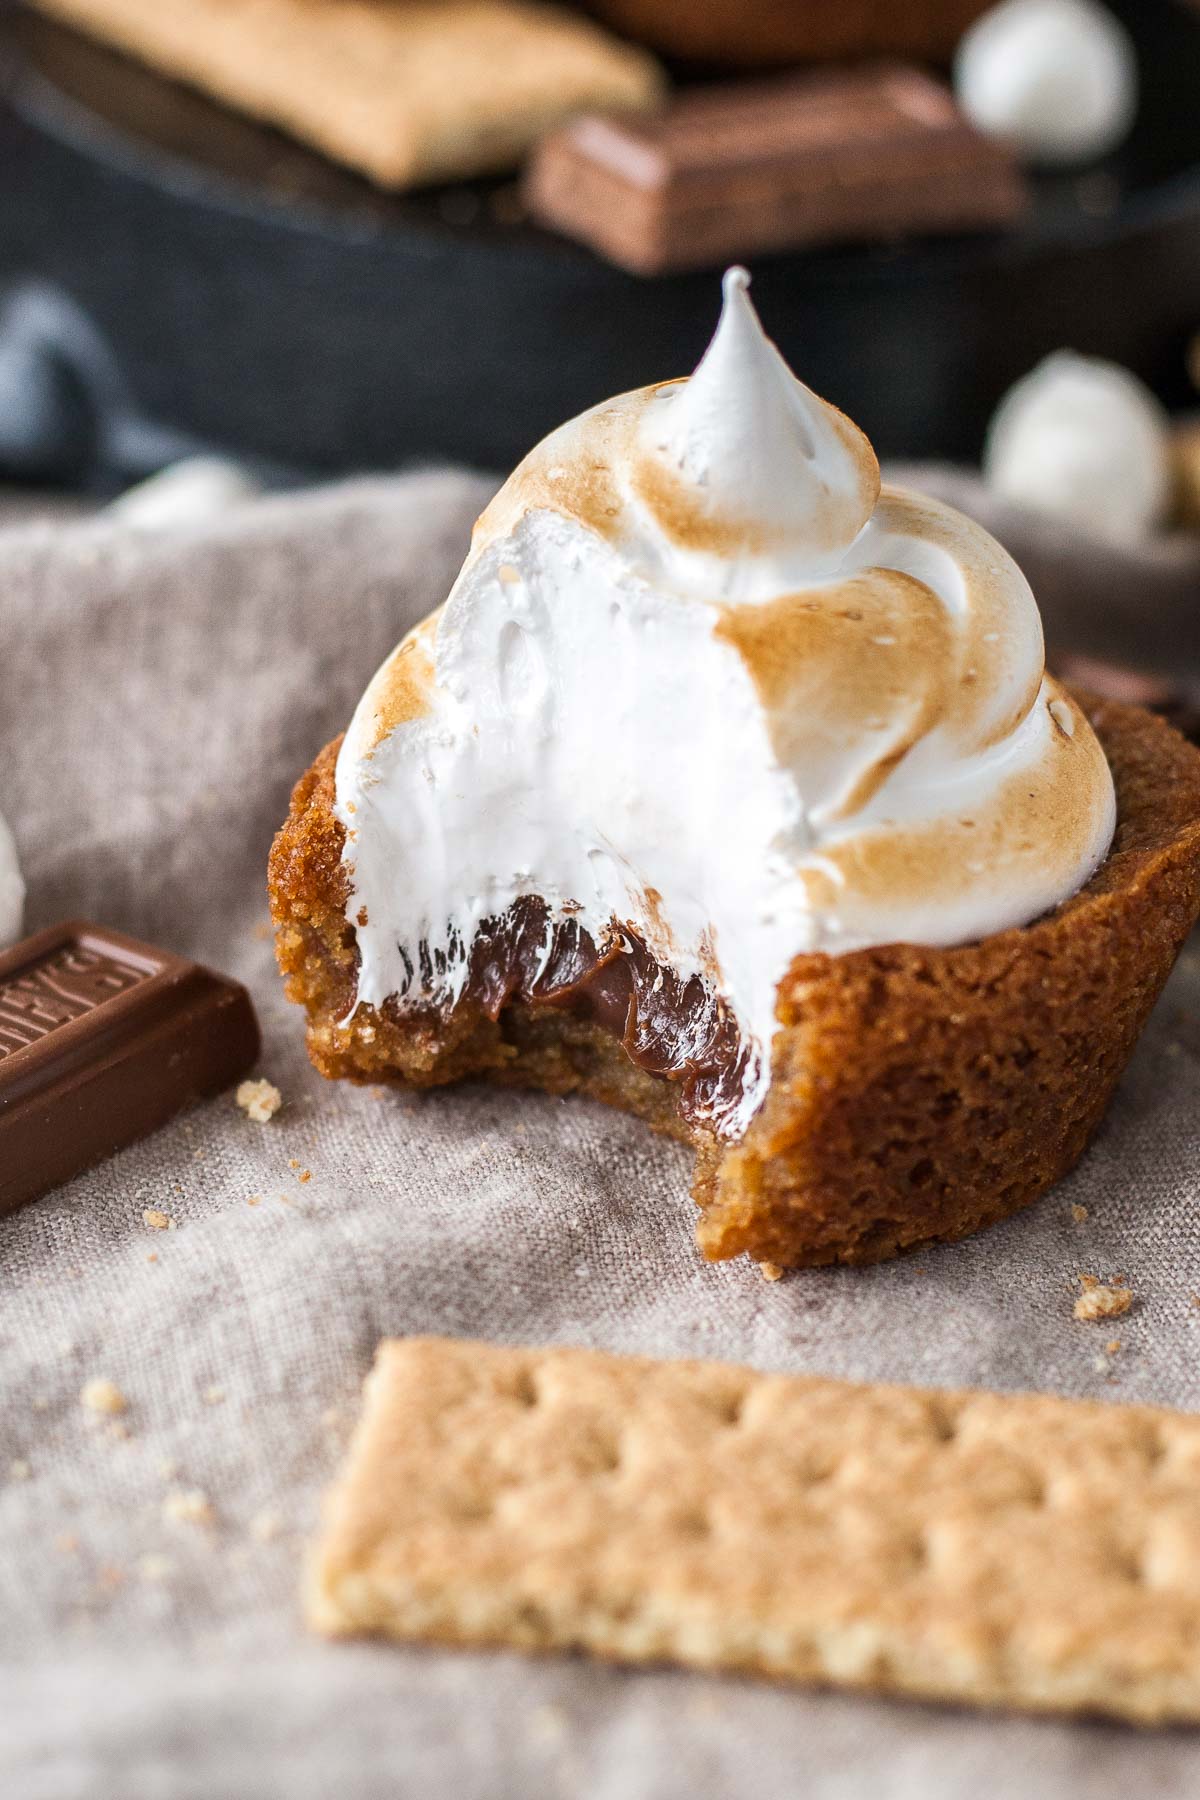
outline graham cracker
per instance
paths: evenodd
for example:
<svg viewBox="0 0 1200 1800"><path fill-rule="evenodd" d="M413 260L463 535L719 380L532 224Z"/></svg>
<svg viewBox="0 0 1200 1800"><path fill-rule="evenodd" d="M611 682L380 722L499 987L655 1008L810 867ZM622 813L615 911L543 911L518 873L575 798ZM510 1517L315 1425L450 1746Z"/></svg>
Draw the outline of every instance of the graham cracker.
<svg viewBox="0 0 1200 1800"><path fill-rule="evenodd" d="M345 1470L327 1502L325 1530L311 1563L307 1600L310 1623L329 1635L367 1633L456 1644L586 1651L629 1662L664 1661L931 1699L1064 1712L1092 1711L1142 1723L1200 1720L1200 1418L1148 1408L979 1392L947 1392L763 1374L725 1364L628 1358L577 1349L513 1349L453 1340L414 1339L381 1345Z"/></svg>
<svg viewBox="0 0 1200 1800"><path fill-rule="evenodd" d="M663 93L663 77L653 57L565 10L518 0L33 0L38 7L257 118L276 125L387 187L400 188L513 167L545 132L582 110L624 111L649 106Z"/></svg>

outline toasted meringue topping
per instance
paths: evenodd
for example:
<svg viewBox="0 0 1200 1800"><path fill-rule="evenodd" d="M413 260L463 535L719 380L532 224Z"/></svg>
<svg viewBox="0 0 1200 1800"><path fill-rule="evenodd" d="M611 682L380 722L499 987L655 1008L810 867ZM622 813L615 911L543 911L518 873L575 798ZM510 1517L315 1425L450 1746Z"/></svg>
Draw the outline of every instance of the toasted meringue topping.
<svg viewBox="0 0 1200 1800"><path fill-rule="evenodd" d="M546 903L548 960L556 924L571 918L600 945L626 927L684 981L698 976L736 1020L746 1047L744 1087L709 1120L721 1133L741 1133L766 1092L779 982L799 952L839 953L899 939L946 946L1029 921L1082 886L1107 850L1116 817L1111 777L1088 721L1045 674L1040 619L1027 583L1009 556L980 528L941 503L880 485L875 456L858 430L796 380L760 329L738 270L730 271L718 334L693 378L618 397L553 432L520 466L480 519L468 558L444 608L407 638L364 694L338 760L337 795L360 959L358 1001L451 1005L462 996L479 931L531 895Z"/></svg>

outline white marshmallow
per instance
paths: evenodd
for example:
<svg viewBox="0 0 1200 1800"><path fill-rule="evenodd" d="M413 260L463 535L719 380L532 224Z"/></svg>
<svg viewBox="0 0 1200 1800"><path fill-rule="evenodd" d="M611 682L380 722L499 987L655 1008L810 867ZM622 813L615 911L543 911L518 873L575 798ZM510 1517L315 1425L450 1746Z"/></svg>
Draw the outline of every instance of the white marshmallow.
<svg viewBox="0 0 1200 1800"><path fill-rule="evenodd" d="M1168 417L1154 396L1131 372L1113 363L1061 350L1046 358L1007 392L988 429L983 469L989 485L1003 497L1114 542L1137 543L1164 519L1170 503L1172 481Z"/></svg>
<svg viewBox="0 0 1200 1800"><path fill-rule="evenodd" d="M1068 166L1100 158L1123 140L1132 125L1137 109L1138 77L1136 54L1128 33L1110 11L1095 0L1003 0L968 29L958 48L953 81L960 105L979 130L1011 140L1028 160L1050 166Z"/></svg>
<svg viewBox="0 0 1200 1800"><path fill-rule="evenodd" d="M685 980L697 975L734 1015L750 1058L745 1090L714 1128L742 1132L767 1090L779 981L800 951L842 952L901 939L948 945L1027 921L1073 893L1105 854L1115 822L1112 778L1087 720L1044 674L1040 620L1028 585L1004 550L980 528L938 502L879 486L876 459L858 429L796 381L757 323L740 272L730 272L718 335L693 380L650 387L599 406L551 434L519 467L479 521L465 565L444 607L410 633L364 694L337 760L335 812L346 830L347 914L359 952L358 1000L379 1007L392 995L452 1003L463 991L478 927L528 894L545 898L552 924L571 915L599 942L625 924Z"/></svg>
<svg viewBox="0 0 1200 1800"><path fill-rule="evenodd" d="M0 950L18 940L22 933L25 893L25 886L19 865L15 841L5 819L0 814Z"/></svg>
<svg viewBox="0 0 1200 1800"><path fill-rule="evenodd" d="M221 517L230 507L258 496L262 487L239 463L215 456L194 456L176 461L129 489L107 508L110 516L138 529L153 530L192 526Z"/></svg>

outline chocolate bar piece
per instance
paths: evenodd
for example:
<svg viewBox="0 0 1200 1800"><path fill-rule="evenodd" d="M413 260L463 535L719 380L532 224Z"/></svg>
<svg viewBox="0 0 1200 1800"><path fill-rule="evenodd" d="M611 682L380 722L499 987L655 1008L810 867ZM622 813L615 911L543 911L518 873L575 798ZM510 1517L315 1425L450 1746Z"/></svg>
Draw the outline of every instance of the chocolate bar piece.
<svg viewBox="0 0 1200 1800"><path fill-rule="evenodd" d="M543 140L530 165L524 190L530 210L541 221L589 244L609 259L637 273L650 274L806 244L892 239L909 233L958 231L1010 223L1025 205L1026 190L1011 152L973 129L944 85L916 68L891 63L764 82L696 89L657 112L633 120L585 115Z"/></svg>
<svg viewBox="0 0 1200 1800"><path fill-rule="evenodd" d="M239 1078L257 1059L261 1039L249 995L241 986L177 956L90 923L75 921L50 928L0 955L0 1214L14 1210L159 1127L190 1101L213 1094Z"/></svg>

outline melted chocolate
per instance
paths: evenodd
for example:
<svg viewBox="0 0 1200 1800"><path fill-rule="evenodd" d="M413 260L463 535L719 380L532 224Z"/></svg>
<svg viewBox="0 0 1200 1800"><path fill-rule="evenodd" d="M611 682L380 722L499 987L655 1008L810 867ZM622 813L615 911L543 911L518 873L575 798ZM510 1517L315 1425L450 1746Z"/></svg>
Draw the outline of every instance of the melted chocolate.
<svg viewBox="0 0 1200 1800"><path fill-rule="evenodd" d="M559 920L548 928L548 909L542 900L530 896L517 902L502 918L485 921L471 950L466 991L493 1020L514 1000L532 1007L554 1007L601 1028L618 1040L634 1063L651 1074L681 1083L680 1111L689 1120L718 1125L741 1098L752 1057L727 1006L697 974L685 980L658 961L635 931L615 924L602 946L573 919ZM421 975L428 983L435 972L423 954Z"/></svg>

